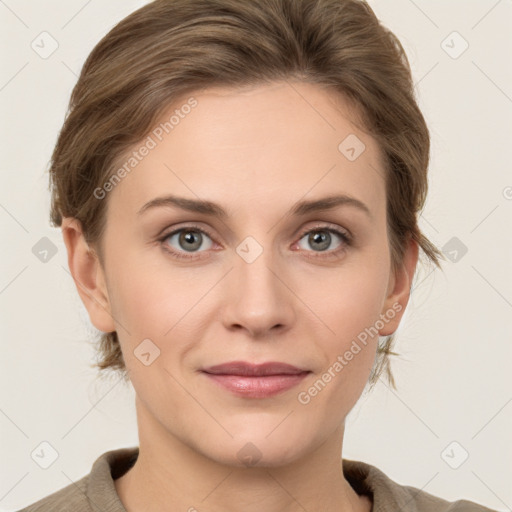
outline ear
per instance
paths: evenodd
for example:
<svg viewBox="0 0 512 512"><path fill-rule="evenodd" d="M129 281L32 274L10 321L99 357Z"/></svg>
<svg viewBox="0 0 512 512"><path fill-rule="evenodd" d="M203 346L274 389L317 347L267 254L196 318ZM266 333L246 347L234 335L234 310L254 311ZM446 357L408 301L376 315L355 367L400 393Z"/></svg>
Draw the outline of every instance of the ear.
<svg viewBox="0 0 512 512"><path fill-rule="evenodd" d="M384 336L391 335L397 330L409 300L412 283L418 259L419 249L417 242L411 238L404 253L402 264L396 272L391 271L388 287L388 294L385 300L381 314L384 315L387 321L382 329L379 330L379 335Z"/></svg>
<svg viewBox="0 0 512 512"><path fill-rule="evenodd" d="M92 324L102 332L114 332L116 328L112 316L104 272L95 251L90 249L83 235L80 222L76 219L71 217L64 217L61 226L62 232L68 255L68 265L80 297L88 312Z"/></svg>

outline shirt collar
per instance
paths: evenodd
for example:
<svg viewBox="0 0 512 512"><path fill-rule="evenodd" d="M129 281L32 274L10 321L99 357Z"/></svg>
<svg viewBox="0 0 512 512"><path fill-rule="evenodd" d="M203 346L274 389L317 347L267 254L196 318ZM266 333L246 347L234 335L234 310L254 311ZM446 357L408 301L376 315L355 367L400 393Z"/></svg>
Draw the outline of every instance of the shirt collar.
<svg viewBox="0 0 512 512"><path fill-rule="evenodd" d="M373 503L372 512L393 512L398 509L410 512L415 512L417 509L414 503L414 495L405 488L393 481L377 468L364 462L347 459L342 459L342 464L344 476L356 493L369 496ZM118 495L113 481L126 473L135 462L139 452L138 446L108 451L103 454L94 462L89 476L86 494L94 510L102 510L102 512L126 512L124 507Z"/></svg>

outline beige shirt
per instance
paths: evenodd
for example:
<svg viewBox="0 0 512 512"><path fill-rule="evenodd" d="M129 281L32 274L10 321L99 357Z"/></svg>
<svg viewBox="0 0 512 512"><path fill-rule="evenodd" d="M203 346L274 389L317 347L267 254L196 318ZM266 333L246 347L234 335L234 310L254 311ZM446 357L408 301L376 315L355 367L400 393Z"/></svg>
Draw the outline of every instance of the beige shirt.
<svg viewBox="0 0 512 512"><path fill-rule="evenodd" d="M53 493L23 509L18 512L126 512L115 489L114 480L123 475L135 462L138 455L138 447L107 451L96 459L89 474L77 481ZM450 502L413 487L397 484L376 467L363 462L343 459L343 471L347 480L357 493L369 495L373 501L372 512L496 512L496 511L470 501L462 500Z"/></svg>

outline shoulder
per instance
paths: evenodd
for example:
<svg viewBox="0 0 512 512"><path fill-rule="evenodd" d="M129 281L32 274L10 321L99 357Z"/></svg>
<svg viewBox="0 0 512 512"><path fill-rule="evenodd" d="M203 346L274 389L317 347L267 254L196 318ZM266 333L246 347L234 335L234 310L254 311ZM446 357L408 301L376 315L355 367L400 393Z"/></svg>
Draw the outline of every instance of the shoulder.
<svg viewBox="0 0 512 512"><path fill-rule="evenodd" d="M96 459L89 474L61 489L29 505L18 512L94 512L99 511L126 512L116 491L114 480L126 472L134 463L138 455L138 447L115 449L104 453Z"/></svg>
<svg viewBox="0 0 512 512"><path fill-rule="evenodd" d="M408 502L415 505L412 510L419 512L498 512L494 510L472 501L461 499L454 501L448 501L417 488L404 485L404 486L394 483L401 491Z"/></svg>
<svg viewBox="0 0 512 512"><path fill-rule="evenodd" d="M351 485L358 494L366 494L372 497L373 503L372 512L386 512L390 510L406 510L410 512L497 512L492 509L468 500L462 499L455 501L449 501L412 486L402 485L393 480L377 467L360 461L343 459L343 473Z"/></svg>
<svg viewBox="0 0 512 512"><path fill-rule="evenodd" d="M49 511L56 512L89 512L91 511L86 494L89 476L88 474L81 479L29 505L18 512L45 512Z"/></svg>

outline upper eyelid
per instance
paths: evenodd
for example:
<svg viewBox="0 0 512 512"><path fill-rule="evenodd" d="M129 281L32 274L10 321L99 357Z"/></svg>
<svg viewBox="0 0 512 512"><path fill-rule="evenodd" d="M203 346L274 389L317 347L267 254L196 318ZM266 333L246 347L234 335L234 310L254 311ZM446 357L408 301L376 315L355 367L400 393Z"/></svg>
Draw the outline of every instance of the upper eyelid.
<svg viewBox="0 0 512 512"><path fill-rule="evenodd" d="M191 224L188 224L184 226L172 229L168 231L164 229L159 236L160 239L165 239L181 231L187 230L191 231L196 230L207 235L213 239L213 235L205 228Z"/></svg>
<svg viewBox="0 0 512 512"><path fill-rule="evenodd" d="M345 235L351 239L352 235L350 231L346 228L331 223L325 222L319 222L314 225L299 231L299 235L302 236L308 232L317 230L320 231L324 229L328 231L336 231L340 232Z"/></svg>

